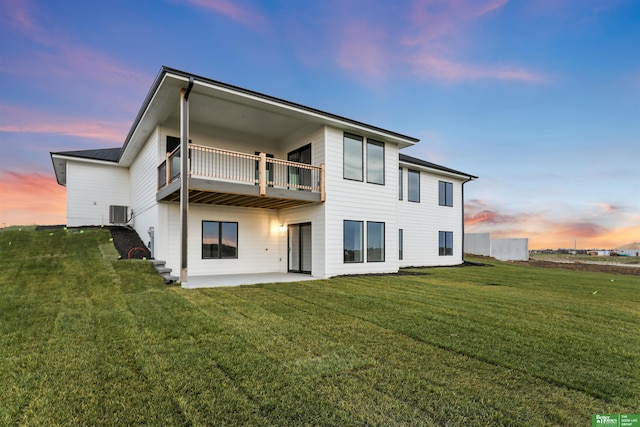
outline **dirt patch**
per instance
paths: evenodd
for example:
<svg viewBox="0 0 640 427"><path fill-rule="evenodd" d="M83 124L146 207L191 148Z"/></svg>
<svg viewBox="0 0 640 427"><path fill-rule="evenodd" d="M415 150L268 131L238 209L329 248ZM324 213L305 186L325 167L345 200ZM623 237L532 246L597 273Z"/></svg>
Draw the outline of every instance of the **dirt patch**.
<svg viewBox="0 0 640 427"><path fill-rule="evenodd" d="M558 262L544 261L532 259L528 261L518 261L513 263L520 264L524 264L536 267L551 268L565 269L577 271L596 272L609 273L640 276L640 267L617 265L596 264L577 262L570 263L568 262Z"/></svg>
<svg viewBox="0 0 640 427"><path fill-rule="evenodd" d="M115 247L122 259L141 259L145 258L149 259L151 256L150 252L135 230L127 227L120 227L110 226L109 229L113 238L113 242Z"/></svg>

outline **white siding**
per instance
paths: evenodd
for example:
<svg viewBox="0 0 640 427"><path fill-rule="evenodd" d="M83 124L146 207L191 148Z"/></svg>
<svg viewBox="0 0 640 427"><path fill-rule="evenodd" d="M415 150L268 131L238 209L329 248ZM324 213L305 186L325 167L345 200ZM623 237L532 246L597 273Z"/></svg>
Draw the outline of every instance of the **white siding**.
<svg viewBox="0 0 640 427"><path fill-rule="evenodd" d="M415 166L407 167L403 164L403 200L398 202L399 228L403 229L403 258L400 262L400 266L433 266L456 265L462 262L462 186L462 180L448 176L442 176ZM407 170L409 169L420 170L420 202L408 202L408 193ZM440 180L453 183L453 207L439 206L438 201L438 184ZM453 256L439 256L439 231L448 231L453 232ZM396 181L398 172L396 167Z"/></svg>
<svg viewBox="0 0 640 427"><path fill-rule="evenodd" d="M68 160L67 165L67 225L71 227L94 225L109 225L109 205L115 205L130 206L129 189L129 172L127 168L101 163Z"/></svg>
<svg viewBox="0 0 640 427"><path fill-rule="evenodd" d="M207 205L190 205L189 209L188 234L188 276L261 273L276 272L286 272L286 258L281 257L281 244L286 245L286 232L281 232L279 228L280 224L277 211L261 209L254 209ZM238 222L238 259L202 259L202 221ZM169 251L167 255L167 267L172 268L175 275L180 272L180 233L179 204L166 204L169 230Z"/></svg>
<svg viewBox="0 0 640 427"><path fill-rule="evenodd" d="M327 193L325 206L326 212L326 275L331 276L343 274L394 272L398 270L397 202L398 149L396 144L385 143L385 185L366 183L366 171L363 182L347 180L343 178L343 132L338 129L326 127L325 131L326 145L326 174ZM365 235L364 243L365 263L344 263L343 244L343 220L364 221ZM385 262L366 262L366 221L385 222Z"/></svg>
<svg viewBox="0 0 640 427"><path fill-rule="evenodd" d="M130 168L131 207L133 216L132 225L145 244L149 246L151 239L148 232L151 226L158 231L158 211L156 199L157 185L157 168L160 163L158 141L159 130L157 129L150 136L132 164ZM163 247L163 237L162 233L155 233L153 253L154 257L159 259L163 259L164 253L159 249Z"/></svg>
<svg viewBox="0 0 640 427"><path fill-rule="evenodd" d="M312 222L312 276L323 278L327 277L326 272L326 262L325 258L326 244L326 232L324 204L302 207L284 210L280 211L279 216L280 224L285 225ZM289 138L282 142L282 157L286 159L286 153L302 147L308 144L312 144L312 164L319 165L325 162L325 146L324 141L325 133L323 127L309 132L302 132ZM281 256L285 262L288 260L288 245L286 239L281 247ZM286 264L283 271L287 271Z"/></svg>

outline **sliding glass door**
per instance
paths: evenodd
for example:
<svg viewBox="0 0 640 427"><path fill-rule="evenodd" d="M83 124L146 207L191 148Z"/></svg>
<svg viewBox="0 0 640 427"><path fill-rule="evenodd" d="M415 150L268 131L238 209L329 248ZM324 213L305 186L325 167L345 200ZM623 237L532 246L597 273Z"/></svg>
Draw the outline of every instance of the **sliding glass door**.
<svg viewBox="0 0 640 427"><path fill-rule="evenodd" d="M292 224L288 226L288 271L298 273L311 273L311 236L311 223L304 223L300 224Z"/></svg>

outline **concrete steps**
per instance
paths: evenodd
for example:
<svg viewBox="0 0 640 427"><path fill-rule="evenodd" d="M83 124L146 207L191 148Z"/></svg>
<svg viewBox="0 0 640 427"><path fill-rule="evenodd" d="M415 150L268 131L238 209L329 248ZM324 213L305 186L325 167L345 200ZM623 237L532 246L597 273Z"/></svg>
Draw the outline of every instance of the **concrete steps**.
<svg viewBox="0 0 640 427"><path fill-rule="evenodd" d="M171 275L172 269L165 266L166 262L161 260L151 260L154 267L163 278L166 284L175 283L179 278L176 276Z"/></svg>

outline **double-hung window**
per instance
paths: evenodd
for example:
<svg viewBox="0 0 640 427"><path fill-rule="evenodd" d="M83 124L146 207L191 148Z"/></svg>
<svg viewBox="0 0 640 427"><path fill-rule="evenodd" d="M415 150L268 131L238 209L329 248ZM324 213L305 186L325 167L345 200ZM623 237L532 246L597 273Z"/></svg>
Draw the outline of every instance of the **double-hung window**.
<svg viewBox="0 0 640 427"><path fill-rule="evenodd" d="M202 259L215 259L238 258L238 222L207 221L202 221Z"/></svg>
<svg viewBox="0 0 640 427"><path fill-rule="evenodd" d="M413 202L420 202L420 172L415 170L408 170L408 201Z"/></svg>
<svg viewBox="0 0 640 427"><path fill-rule="evenodd" d="M448 256L453 255L453 232L447 231L439 231L439 256Z"/></svg>
<svg viewBox="0 0 640 427"><path fill-rule="evenodd" d="M439 206L446 206L453 207L453 184L449 182L439 181Z"/></svg>

